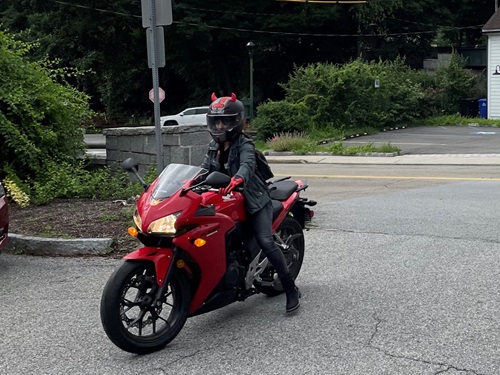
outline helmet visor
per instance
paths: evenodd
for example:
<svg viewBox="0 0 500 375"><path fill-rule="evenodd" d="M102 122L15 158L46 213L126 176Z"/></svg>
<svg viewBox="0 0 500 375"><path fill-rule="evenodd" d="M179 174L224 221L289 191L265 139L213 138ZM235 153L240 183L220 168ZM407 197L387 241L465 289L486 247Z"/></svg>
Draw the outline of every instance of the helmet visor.
<svg viewBox="0 0 500 375"><path fill-rule="evenodd" d="M224 133L224 132L232 129L236 124L237 115L231 114L233 115L207 115L207 123L209 131L213 133Z"/></svg>

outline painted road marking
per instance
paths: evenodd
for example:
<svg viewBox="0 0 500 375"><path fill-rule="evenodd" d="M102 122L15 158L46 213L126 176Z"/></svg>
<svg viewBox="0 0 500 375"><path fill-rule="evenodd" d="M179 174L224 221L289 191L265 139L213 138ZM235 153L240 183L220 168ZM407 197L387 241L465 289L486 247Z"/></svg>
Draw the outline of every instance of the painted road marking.
<svg viewBox="0 0 500 375"><path fill-rule="evenodd" d="M482 177L441 177L419 176L365 176L343 175L325 175L297 174L293 174L294 177L315 178L342 179L385 179L420 180L432 180L455 181L500 181L500 178ZM276 177L281 177L290 176L290 174L275 174Z"/></svg>

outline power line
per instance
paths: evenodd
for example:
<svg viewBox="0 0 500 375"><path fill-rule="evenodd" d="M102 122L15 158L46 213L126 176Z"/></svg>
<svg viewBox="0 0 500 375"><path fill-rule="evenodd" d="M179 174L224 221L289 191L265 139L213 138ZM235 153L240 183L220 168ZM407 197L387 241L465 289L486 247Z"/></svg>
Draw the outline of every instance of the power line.
<svg viewBox="0 0 500 375"><path fill-rule="evenodd" d="M308 3L312 3L321 4L319 3L328 4L363 4L367 3L367 0L277 0L275 1L284 2L289 2Z"/></svg>
<svg viewBox="0 0 500 375"><path fill-rule="evenodd" d="M188 7L181 5L175 5L174 7L178 9L189 10L196 10L206 12L222 13L239 15L260 16L278 16L281 14L277 13L266 13L252 12L254 13L239 11L232 11L216 9L212 9L193 7Z"/></svg>
<svg viewBox="0 0 500 375"><path fill-rule="evenodd" d="M198 27L203 27L213 29L220 29L224 30L255 33L277 35L292 36L330 37L379 37L398 36L415 35L436 33L436 30L420 31L400 33L391 33L369 34L337 34L315 33L295 33L289 32L267 31L227 27L219 26L203 25L178 21L173 23ZM473 26L459 27L444 27L443 29L448 31L466 29L473 29L480 28L484 25L471 25Z"/></svg>
<svg viewBox="0 0 500 375"><path fill-rule="evenodd" d="M113 14L130 17L143 18L140 16L134 15L127 13L120 12L107 10L91 7L86 6L77 4L69 3L57 0L52 0L53 2L64 5L72 6L85 9L98 11L100 12Z"/></svg>
<svg viewBox="0 0 500 375"><path fill-rule="evenodd" d="M196 27L249 33L257 34L276 35L288 36L329 37L386 37L397 36L418 35L435 33L436 30L419 31L400 33L382 33L376 34L372 33L368 34L340 34L318 33L304 33L275 31L267 31L250 29L236 28L220 26L214 26L206 24L202 24L179 21L173 21L174 24ZM64 5L112 14L129 17L142 18L142 16L126 13L108 10L76 4L66 2L58 0L50 0L56 3ZM485 24L460 27L444 27L442 30L450 31L468 29L477 29L482 28Z"/></svg>

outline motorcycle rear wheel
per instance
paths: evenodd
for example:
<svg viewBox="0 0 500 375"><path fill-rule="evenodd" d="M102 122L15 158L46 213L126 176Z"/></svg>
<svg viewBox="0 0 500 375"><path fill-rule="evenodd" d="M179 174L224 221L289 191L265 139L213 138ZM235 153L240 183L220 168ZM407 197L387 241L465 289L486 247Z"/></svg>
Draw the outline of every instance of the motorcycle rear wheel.
<svg viewBox="0 0 500 375"><path fill-rule="evenodd" d="M301 234L291 242L288 249L283 249L277 241L278 246L282 251L291 275L295 279L296 279L300 271L303 262L305 247L304 237L302 228L295 218L287 216L278 228L276 233L285 244L289 237L297 234ZM272 286L259 286L259 290L263 293L269 296L275 296L283 293L284 290L279 279L275 279ZM275 269L271 266L265 272L270 280L274 279ZM263 280L267 281L263 275Z"/></svg>
<svg viewBox="0 0 500 375"><path fill-rule="evenodd" d="M138 354L146 354L162 349L177 336L185 323L188 316L188 310L191 299L191 290L186 276L177 269L173 269L166 292L157 305L151 305L158 287L153 263L145 261L126 261L123 265L116 270L107 282L102 295L100 312L103 327L110 340L117 346L125 351Z"/></svg>

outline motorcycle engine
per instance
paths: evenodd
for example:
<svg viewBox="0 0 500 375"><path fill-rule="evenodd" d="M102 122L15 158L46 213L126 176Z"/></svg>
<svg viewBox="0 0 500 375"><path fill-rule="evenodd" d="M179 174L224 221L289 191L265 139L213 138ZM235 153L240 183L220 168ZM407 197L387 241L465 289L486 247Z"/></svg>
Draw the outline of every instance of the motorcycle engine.
<svg viewBox="0 0 500 375"><path fill-rule="evenodd" d="M245 275L245 268L241 266L237 259L236 254L232 253L228 256L229 264L225 275L224 280L226 287L231 289L238 287L243 280Z"/></svg>

